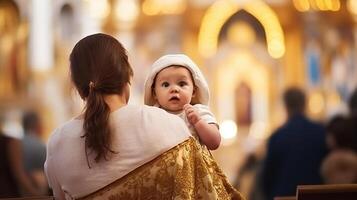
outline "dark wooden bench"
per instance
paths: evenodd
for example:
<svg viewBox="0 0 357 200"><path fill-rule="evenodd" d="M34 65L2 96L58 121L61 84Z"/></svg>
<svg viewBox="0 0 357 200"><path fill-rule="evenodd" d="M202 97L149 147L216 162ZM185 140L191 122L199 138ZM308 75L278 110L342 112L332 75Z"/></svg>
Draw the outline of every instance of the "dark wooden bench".
<svg viewBox="0 0 357 200"><path fill-rule="evenodd" d="M275 199L273 200L296 200L296 197L294 196L278 196L273 198Z"/></svg>
<svg viewBox="0 0 357 200"><path fill-rule="evenodd" d="M299 185L297 188L297 200L357 200L357 184L337 184L333 185Z"/></svg>

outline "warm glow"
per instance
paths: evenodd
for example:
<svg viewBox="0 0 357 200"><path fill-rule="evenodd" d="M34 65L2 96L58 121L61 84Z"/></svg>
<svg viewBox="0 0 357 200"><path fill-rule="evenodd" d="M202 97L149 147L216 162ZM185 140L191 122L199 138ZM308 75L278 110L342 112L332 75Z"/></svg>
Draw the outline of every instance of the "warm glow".
<svg viewBox="0 0 357 200"><path fill-rule="evenodd" d="M285 49L284 44L281 43L279 38L274 38L276 39L271 39L269 43L271 45L268 45L268 51L273 58L277 58L282 57L285 51Z"/></svg>
<svg viewBox="0 0 357 200"><path fill-rule="evenodd" d="M216 53L219 33L224 24L229 18L232 15L239 10L237 3L229 1L222 0L216 2L210 7L208 9L203 18L198 38L198 47L201 54L206 57L212 56Z"/></svg>
<svg viewBox="0 0 357 200"><path fill-rule="evenodd" d="M161 8L157 5L152 3L149 2L151 1L146 0L148 1L144 1L142 5L142 9L145 14L148 15L157 15L159 13L160 9Z"/></svg>
<svg viewBox="0 0 357 200"><path fill-rule="evenodd" d="M252 1L248 1L244 3L240 3L236 1L225 0L221 0L215 2L207 11L204 15L199 33L198 44L199 52L205 57L209 57L215 54L217 50L219 33L222 27L227 20L234 14L240 10L238 9L243 9L252 15L263 25L266 35L268 50L269 54L274 58L278 58L282 57L285 51L284 36L283 31L277 16L271 8L267 4L260 0Z"/></svg>
<svg viewBox="0 0 357 200"><path fill-rule="evenodd" d="M236 123L232 120L224 120L220 125L220 131L222 138L222 145L226 146L230 145L234 143L235 139L237 136L237 127Z"/></svg>
<svg viewBox="0 0 357 200"><path fill-rule="evenodd" d="M317 0L316 0L316 4L319 10L326 11L324 10L332 9L327 6L330 5L332 2L331 1Z"/></svg>
<svg viewBox="0 0 357 200"><path fill-rule="evenodd" d="M296 9L301 12L305 12L310 10L310 7L312 10L323 11L339 11L341 6L340 0L293 0L293 3Z"/></svg>
<svg viewBox="0 0 357 200"><path fill-rule="evenodd" d="M171 1L163 0L145 0L142 5L142 9L144 14L149 15L169 14L182 14L186 9L187 4L185 0L169 0Z"/></svg>
<svg viewBox="0 0 357 200"><path fill-rule="evenodd" d="M139 9L136 1L132 0L119 0L116 5L115 11L116 15L120 21L131 22L135 21L139 14Z"/></svg>
<svg viewBox="0 0 357 200"><path fill-rule="evenodd" d="M331 8L332 11L339 11L341 6L340 1L338 0L330 0L332 1Z"/></svg>
<svg viewBox="0 0 357 200"><path fill-rule="evenodd" d="M236 137L237 135L237 127L236 123L232 120L226 120L222 122L220 126L220 132L223 139L231 139Z"/></svg>
<svg viewBox="0 0 357 200"><path fill-rule="evenodd" d="M285 51L284 36L283 31L277 16L274 12L269 6L264 3L260 1L252 1L255 3L247 4L246 8L248 11L250 13L259 20L262 24L266 33L266 34L268 49L269 54L274 58L278 58L282 57Z"/></svg>
<svg viewBox="0 0 357 200"><path fill-rule="evenodd" d="M347 8L349 11L350 12L355 15L357 15L357 1L355 0L348 0L347 4Z"/></svg>
<svg viewBox="0 0 357 200"><path fill-rule="evenodd" d="M326 5L325 3L326 7L326 9L329 9L333 10L334 9L333 6L333 2L331 1L326 1Z"/></svg>
<svg viewBox="0 0 357 200"><path fill-rule="evenodd" d="M317 92L315 92L311 94L309 98L308 107L312 114L319 114L323 111L324 107L324 100L323 95Z"/></svg>
<svg viewBox="0 0 357 200"><path fill-rule="evenodd" d="M256 38L255 33L251 26L248 23L244 22L238 22L236 23L235 23L229 28L228 33L228 40L236 44L244 46L248 46L253 44L255 42Z"/></svg>
<svg viewBox="0 0 357 200"><path fill-rule="evenodd" d="M295 7L298 11L303 12L308 11L310 8L309 0L293 0L293 3Z"/></svg>
<svg viewBox="0 0 357 200"><path fill-rule="evenodd" d="M102 19L108 16L110 11L110 8L107 0L95 1L97 0L88 0L84 2L86 2L88 7L88 11L90 14L92 16L97 19Z"/></svg>

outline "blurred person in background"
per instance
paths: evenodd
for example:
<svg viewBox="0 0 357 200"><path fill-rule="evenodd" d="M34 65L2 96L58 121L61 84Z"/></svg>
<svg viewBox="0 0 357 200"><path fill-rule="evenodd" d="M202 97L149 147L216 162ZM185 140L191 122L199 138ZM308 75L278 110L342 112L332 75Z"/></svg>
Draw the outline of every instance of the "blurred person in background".
<svg viewBox="0 0 357 200"><path fill-rule="evenodd" d="M42 194L45 195L47 194L49 189L46 178L44 172L44 165L46 158L46 148L45 144L41 140L42 129L41 120L37 113L33 111L28 111L23 114L22 120L22 124L24 131L24 137L22 140L23 156L25 169L27 173L31 178L34 185L40 189Z"/></svg>
<svg viewBox="0 0 357 200"><path fill-rule="evenodd" d="M323 126L308 119L305 114L305 94L300 88L289 88L284 92L283 97L284 102L288 117L287 121L273 133L268 142L267 151L261 175L263 191L268 200L272 200L277 196L295 196L297 186L307 184L322 184L322 179L319 172L321 163L327 152L325 141L325 131Z"/></svg>
<svg viewBox="0 0 357 200"><path fill-rule="evenodd" d="M0 198L5 198L27 196L32 196L41 194L39 190L32 183L30 178L27 174L24 168L22 150L21 140L17 138L9 136L3 131L3 117L1 114L0 119Z"/></svg>
<svg viewBox="0 0 357 200"><path fill-rule="evenodd" d="M324 182L328 184L342 184L357 183L357 115L357 88L352 94L349 101L349 116L337 115L331 119L327 125L327 133L326 142L328 146L331 151L325 159L321 167L321 173L324 179Z"/></svg>
<svg viewBox="0 0 357 200"><path fill-rule="evenodd" d="M357 152L357 136L355 133L355 125L354 121L350 118L342 115L336 115L327 123L326 130L326 143L328 148L332 151L338 149L349 149L353 151Z"/></svg>

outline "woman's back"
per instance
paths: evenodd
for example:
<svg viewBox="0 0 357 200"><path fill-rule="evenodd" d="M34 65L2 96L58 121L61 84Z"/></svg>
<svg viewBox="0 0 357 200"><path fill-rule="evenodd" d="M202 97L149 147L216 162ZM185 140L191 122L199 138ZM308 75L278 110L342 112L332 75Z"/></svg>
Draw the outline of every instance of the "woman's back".
<svg viewBox="0 0 357 200"><path fill-rule="evenodd" d="M95 154L88 150L88 163L86 159L83 134L83 119L72 119L54 131L48 143L46 167L47 176L54 192L63 190L72 197L80 197L95 191L122 177L139 166L153 159L159 155L185 140L189 137L189 132L185 124L181 119L162 110L155 107L127 105L111 113L110 118L110 124L112 128L112 150L117 153L112 154L109 160L102 159L99 163L94 161Z"/></svg>

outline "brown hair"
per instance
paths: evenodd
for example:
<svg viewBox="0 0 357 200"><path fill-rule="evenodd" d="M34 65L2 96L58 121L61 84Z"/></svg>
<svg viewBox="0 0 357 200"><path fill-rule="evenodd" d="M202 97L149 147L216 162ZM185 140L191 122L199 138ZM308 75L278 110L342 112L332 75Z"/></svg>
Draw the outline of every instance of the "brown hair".
<svg viewBox="0 0 357 200"><path fill-rule="evenodd" d="M128 61L128 57L124 48L118 40L111 36L100 33L88 36L80 40L73 49L70 55L70 64L71 78L82 99L86 100L86 105L84 109L84 125L83 123L86 155L87 157L87 149L90 149L96 153L95 160L97 162L102 158L108 160L109 153L115 153L111 148L111 131L109 125L109 119L110 111L109 107L104 100L104 95L115 94L122 94L133 73L132 69Z"/></svg>

